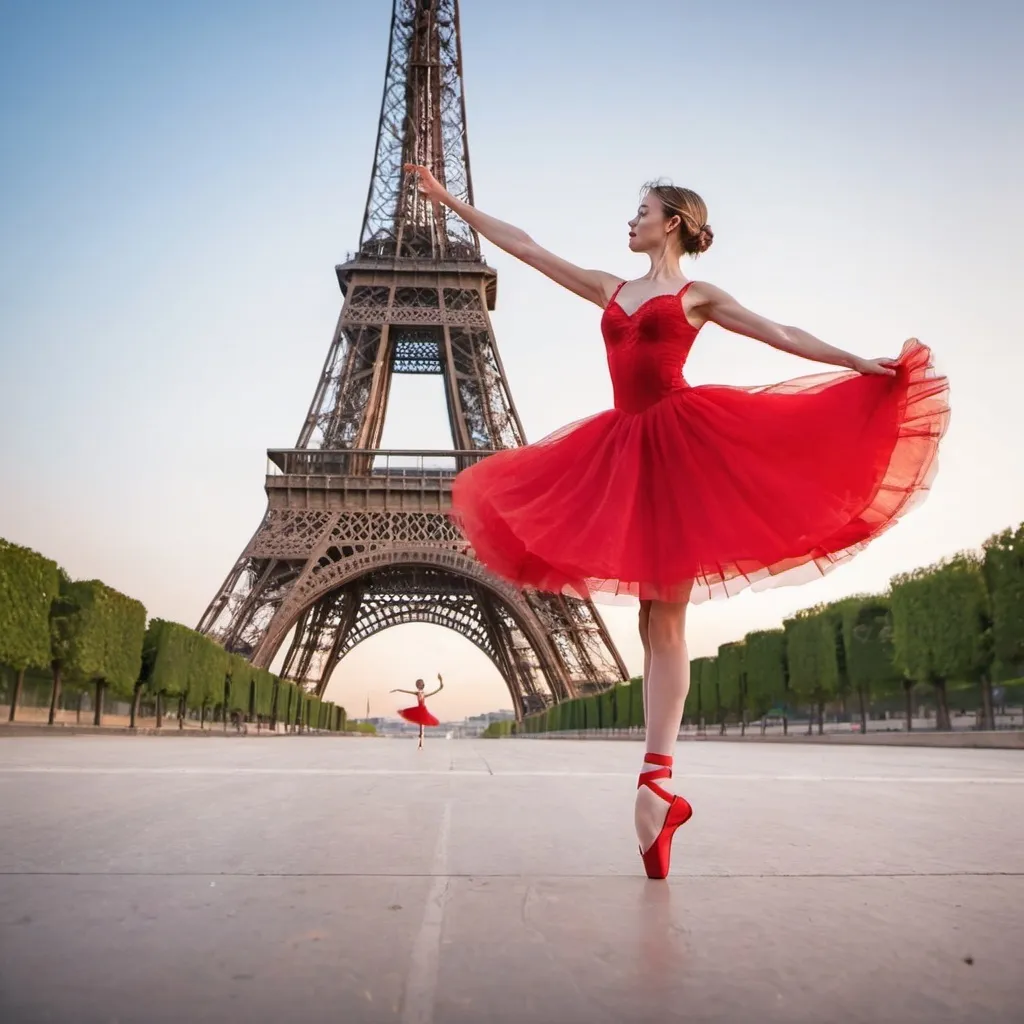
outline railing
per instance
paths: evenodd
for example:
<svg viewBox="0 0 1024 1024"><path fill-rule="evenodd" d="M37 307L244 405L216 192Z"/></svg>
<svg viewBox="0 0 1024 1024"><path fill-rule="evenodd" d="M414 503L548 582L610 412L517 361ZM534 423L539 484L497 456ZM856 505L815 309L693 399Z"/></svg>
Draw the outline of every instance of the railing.
<svg viewBox="0 0 1024 1024"><path fill-rule="evenodd" d="M369 242L360 250L346 252L342 265L363 260L394 262L399 264L428 263L469 262L486 265L486 262L478 250L465 243L450 243L446 252L442 255L435 256L430 253L397 255L394 251L394 242L389 240L379 244Z"/></svg>
<svg viewBox="0 0 1024 1024"><path fill-rule="evenodd" d="M494 450L392 450L370 449L275 449L268 451L267 476L348 476L397 478L401 477L451 479L460 471L494 453Z"/></svg>

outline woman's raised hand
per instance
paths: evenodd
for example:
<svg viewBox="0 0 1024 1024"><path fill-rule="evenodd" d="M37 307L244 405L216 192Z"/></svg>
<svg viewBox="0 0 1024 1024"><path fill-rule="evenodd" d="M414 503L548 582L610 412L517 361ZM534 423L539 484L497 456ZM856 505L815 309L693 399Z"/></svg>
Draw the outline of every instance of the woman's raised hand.
<svg viewBox="0 0 1024 1024"><path fill-rule="evenodd" d="M898 360L889 358L882 358L878 359L858 359L854 367L857 371L863 375L882 375L895 376L899 365Z"/></svg>
<svg viewBox="0 0 1024 1024"><path fill-rule="evenodd" d="M404 170L417 176L419 191L427 199L436 202L443 202L448 196L446 189L440 184L429 169L424 166L410 163L404 165Z"/></svg>

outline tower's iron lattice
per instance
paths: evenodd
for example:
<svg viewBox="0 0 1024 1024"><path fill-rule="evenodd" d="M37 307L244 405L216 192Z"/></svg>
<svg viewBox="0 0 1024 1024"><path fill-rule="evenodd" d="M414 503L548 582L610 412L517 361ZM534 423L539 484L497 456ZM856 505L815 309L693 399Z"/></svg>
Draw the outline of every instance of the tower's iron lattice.
<svg viewBox="0 0 1024 1024"><path fill-rule="evenodd" d="M488 315L496 299L496 272L483 261L475 231L453 212L424 201L404 163L425 164L453 195L472 201L457 0L395 0L377 144L358 251L335 269L345 300L320 379L294 448L269 451L267 514L200 621L199 629L265 667L288 640L282 674L322 695L337 663L361 641L396 624L421 621L446 626L466 637L489 657L507 682L518 715L625 679L626 669L594 607L588 602L511 587L481 566L447 515L455 472L496 450L524 444L524 434L507 382ZM398 372L442 376L455 448L446 452L380 450L391 377Z"/></svg>

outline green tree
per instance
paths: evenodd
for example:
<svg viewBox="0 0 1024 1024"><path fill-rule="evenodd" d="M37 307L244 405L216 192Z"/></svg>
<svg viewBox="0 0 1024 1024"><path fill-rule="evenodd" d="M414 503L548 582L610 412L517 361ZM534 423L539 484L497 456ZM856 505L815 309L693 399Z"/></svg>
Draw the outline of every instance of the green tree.
<svg viewBox="0 0 1024 1024"><path fill-rule="evenodd" d="M632 728L644 729L646 724L645 719L643 687L643 677L635 677L630 680L630 724Z"/></svg>
<svg viewBox="0 0 1024 1024"><path fill-rule="evenodd" d="M279 722L283 723L288 728L291 724L293 716L293 705L296 698L297 689L294 683L288 680L278 678L276 683L273 714L272 719L272 728Z"/></svg>
<svg viewBox="0 0 1024 1024"><path fill-rule="evenodd" d="M843 621L846 607L859 603L857 596L825 604L822 608L822 628L830 637L834 650L834 656L827 661L833 668L833 674L829 677L832 699L838 699L844 715L849 714L849 701L851 697L851 687L846 662L846 655L843 634Z"/></svg>
<svg viewBox="0 0 1024 1024"><path fill-rule="evenodd" d="M565 718L567 711L567 702L563 701L553 705L553 730L560 733L566 729Z"/></svg>
<svg viewBox="0 0 1024 1024"><path fill-rule="evenodd" d="M631 683L627 682L616 685L615 692L615 728L622 730L627 730L631 727L632 693Z"/></svg>
<svg viewBox="0 0 1024 1024"><path fill-rule="evenodd" d="M741 727L741 734L745 735L747 716L746 700L745 655L743 641L735 641L718 646L717 667L719 694L726 718L734 712Z"/></svg>
<svg viewBox="0 0 1024 1024"><path fill-rule="evenodd" d="M690 683L684 707L683 722L696 724L699 730L703 729L703 706L702 701L703 689L701 683L701 675L706 658L696 658L690 660Z"/></svg>
<svg viewBox="0 0 1024 1024"><path fill-rule="evenodd" d="M763 735L765 728L765 716L772 711L782 711L784 733L788 733L788 670L786 652L786 635L783 629L752 631L746 635L744 660L747 680L747 699L752 714L761 718Z"/></svg>
<svg viewBox="0 0 1024 1024"><path fill-rule="evenodd" d="M0 664L5 664L15 671L16 679L10 702L9 721L14 721L26 670L51 668L51 608L60 588L60 573L56 564L31 550L0 539Z"/></svg>
<svg viewBox="0 0 1024 1024"><path fill-rule="evenodd" d="M230 673L234 658L239 656L231 654L210 637L195 633L189 664L189 669L185 687L189 706L200 711L200 728L205 728L207 710L220 706L224 712L224 729L227 723L227 697Z"/></svg>
<svg viewBox="0 0 1024 1024"><path fill-rule="evenodd" d="M51 714L57 703L63 679L94 686L94 725L102 726L103 706L106 692L131 701L141 671L143 642L146 628L146 613L143 605L96 580L75 582L63 581L51 617L51 649L53 669L53 692L51 698Z"/></svg>
<svg viewBox="0 0 1024 1024"><path fill-rule="evenodd" d="M254 694L254 704L258 731L261 727L264 720L269 721L273 713L276 678L268 669L257 668L253 670Z"/></svg>
<svg viewBox="0 0 1024 1024"><path fill-rule="evenodd" d="M577 731L583 728L583 708L581 699L577 697L570 702L570 708L569 712L570 718L570 726L572 730Z"/></svg>
<svg viewBox="0 0 1024 1024"><path fill-rule="evenodd" d="M136 727L139 706L144 688L154 695L158 703L157 724L162 724L159 703L166 694L182 695L188 690L190 673L194 659L193 652L201 638L199 634L183 625L160 619L152 619L144 636L140 675L133 693L130 724L132 728Z"/></svg>
<svg viewBox="0 0 1024 1024"><path fill-rule="evenodd" d="M818 714L818 733L823 734L824 704L838 691L839 679L834 615L825 606L820 605L798 612L794 617L784 621L789 679L789 688L795 699L809 704L812 710L808 724L808 735L812 730L814 709Z"/></svg>
<svg viewBox="0 0 1024 1024"><path fill-rule="evenodd" d="M891 602L895 664L912 680L930 683L935 690L937 711L936 728L946 730L951 728L947 694L948 680L979 680L988 676L992 661L992 635L989 599L980 557L970 552L962 552L936 564L894 577L891 588Z"/></svg>
<svg viewBox="0 0 1024 1024"><path fill-rule="evenodd" d="M236 721L236 729L240 731L252 712L255 669L245 657L233 652L228 659L228 682L223 724L226 731L229 717Z"/></svg>
<svg viewBox="0 0 1024 1024"><path fill-rule="evenodd" d="M889 598L881 595L863 595L840 603L845 669L851 692L857 698L862 734L867 731L867 709L873 699L896 692L903 686L903 677L894 660L893 636Z"/></svg>
<svg viewBox="0 0 1024 1024"><path fill-rule="evenodd" d="M717 655L702 659L700 668L701 706L705 717L719 726L720 735L726 733L725 708L720 697L718 681L718 672Z"/></svg>
<svg viewBox="0 0 1024 1024"><path fill-rule="evenodd" d="M1024 675L1024 522L1015 529L1010 528L989 538L985 543L983 570L988 592L991 615L993 665L990 672L983 672L980 680L983 708L984 728L994 729L991 688L992 679L1001 682Z"/></svg>

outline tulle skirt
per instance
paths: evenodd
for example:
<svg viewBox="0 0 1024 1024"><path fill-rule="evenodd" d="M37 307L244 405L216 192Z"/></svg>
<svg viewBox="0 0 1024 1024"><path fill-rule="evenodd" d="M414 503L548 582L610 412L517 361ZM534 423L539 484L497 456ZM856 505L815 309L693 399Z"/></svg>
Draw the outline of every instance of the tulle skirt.
<svg viewBox="0 0 1024 1024"><path fill-rule="evenodd" d="M755 587L801 582L821 575L856 553L892 525L925 495L937 466L937 449L949 419L948 381L933 370L929 348L912 338L903 348L895 377L845 371L811 376L762 387L696 386L676 391L639 413L610 410L565 428L538 443L493 454L460 474L454 484L452 513L479 560L507 581L541 590L599 599L604 595L693 603Z"/></svg>
<svg viewBox="0 0 1024 1024"><path fill-rule="evenodd" d="M425 704L418 704L411 707L399 710L398 713L403 719L417 725L426 726L436 726L440 724L439 720L428 710Z"/></svg>

